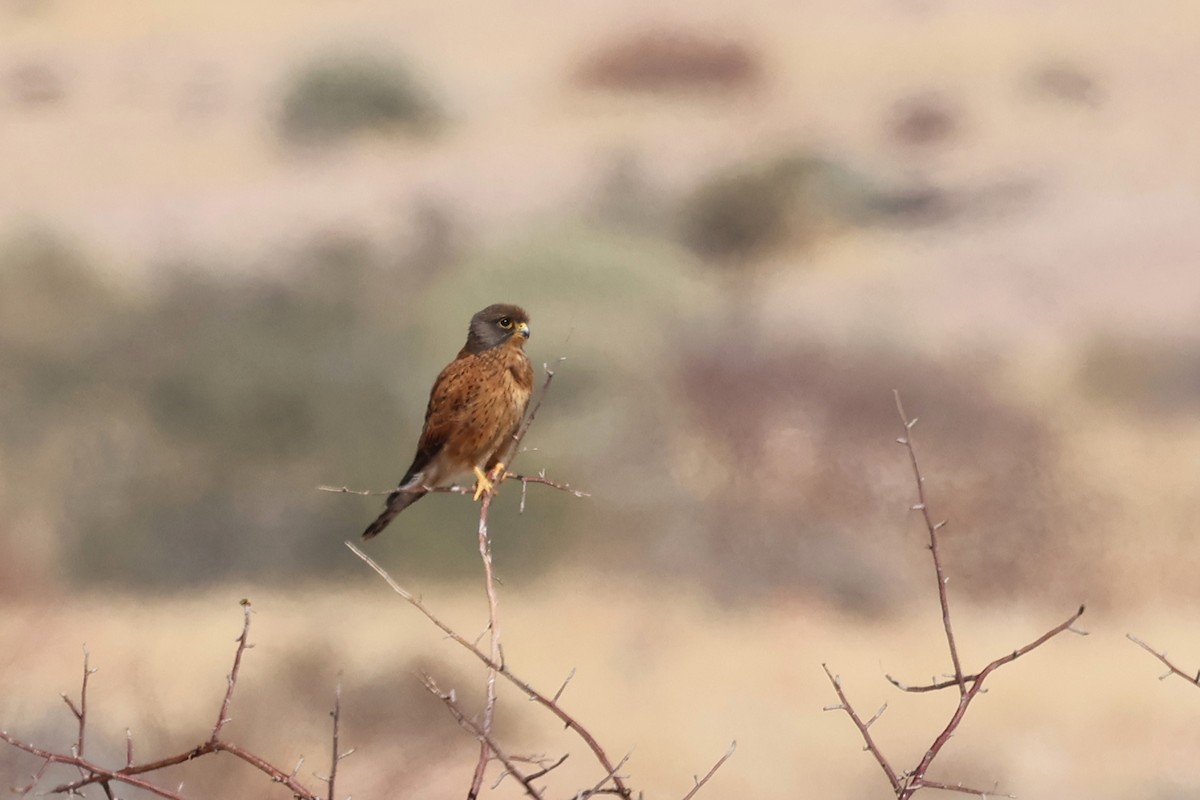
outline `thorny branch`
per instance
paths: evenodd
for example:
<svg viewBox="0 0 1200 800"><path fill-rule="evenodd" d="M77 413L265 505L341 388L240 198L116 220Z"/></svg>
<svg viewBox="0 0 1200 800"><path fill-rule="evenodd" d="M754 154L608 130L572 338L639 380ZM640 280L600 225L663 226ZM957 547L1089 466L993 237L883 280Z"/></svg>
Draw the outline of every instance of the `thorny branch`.
<svg viewBox="0 0 1200 800"><path fill-rule="evenodd" d="M169 800L185 800L178 790L170 790L155 784L143 776L217 752L229 753L267 775L272 781L283 785L299 800L323 800L298 781L294 772L287 773L254 753L220 738L223 728L230 720L229 712L245 651L253 646L248 641L252 610L249 601L242 601L244 619L226 689L214 724L206 741L187 751L141 764L134 764L132 734L126 731L126 763L121 769L109 769L86 759L82 756L86 729L88 677L96 671L88 666L88 654L85 648L84 674L78 708L64 696L64 700L79 722L78 738L69 755L37 747L0 730L0 740L42 759L44 763L27 786L13 788L19 794L28 794L42 780L49 765L55 763L73 766L80 771L81 778L52 787L47 793L75 796L87 785L100 784L108 797L113 797L109 784L119 782ZM350 753L337 755L338 721L340 714L340 688L334 707L334 759L328 784L332 796L337 761Z"/></svg>
<svg viewBox="0 0 1200 800"><path fill-rule="evenodd" d="M877 761L888 779L893 791L899 796L902 787L900 779L897 774L875 742L870 732L871 725L881 717L886 708L886 704L882 706L871 719L864 721L853 708L845 694L839 677L834 675L826 664L821 665L832 684L840 702L836 705L826 706L823 710L843 710L848 714L864 741L865 747Z"/></svg>
<svg viewBox="0 0 1200 800"><path fill-rule="evenodd" d="M1087 635L1073 626L1086 609L1081 605L1075 613L1028 644L994 660L977 673L968 674L963 671L954 635L947 592L947 579L940 558L938 532L946 522L935 522L929 508L924 488L924 481L912 442L911 433L917 422L916 418L908 419L897 391L894 400L905 433L896 440L906 449L917 489L917 504L911 508L921 512L929 538L929 549L933 560L945 636L954 670L953 678L920 686L909 686L888 675L887 679L896 687L906 692L926 692L952 687L959 688L959 701L950 719L934 740L916 767L901 774L892 766L875 742L870 732L871 725L881 717L886 705L865 722L849 702L839 679L823 664L825 670L841 702L825 710L844 710L852 720L868 750L879 764L898 800L907 800L923 787L981 796L996 796L995 792L927 779L926 775L934 760L954 734L975 697L982 691L985 679L994 671L1024 655L1065 631Z"/></svg>
<svg viewBox="0 0 1200 800"><path fill-rule="evenodd" d="M1193 675L1185 671L1169 660L1165 651L1157 651L1144 641L1133 634L1126 634L1126 638L1151 654L1167 667L1168 672L1160 676L1159 680L1164 680L1172 675L1176 675L1192 685L1200 687L1200 671Z"/></svg>
<svg viewBox="0 0 1200 800"><path fill-rule="evenodd" d="M910 420L904 410L899 392L894 390L894 397L897 411L904 428L904 435L896 440L907 450L917 489L918 503L911 508L921 512L930 540L929 544L936 575L939 601L945 633L954 670L955 681L962 695L967 691L951 622L947 591L947 579L940 558L938 543L938 531L945 526L946 521L934 522L927 501L924 486L924 479L920 471L912 440L911 432L918 420L914 418Z"/></svg>
<svg viewBox="0 0 1200 800"><path fill-rule="evenodd" d="M498 675L503 676L526 696L541 705L554 715L569 729L582 739L606 773L614 773L616 769L603 748L590 732L562 708L558 701L537 691L534 687L513 673L507 665L498 660L494 660L477 646L435 615L423 601L403 587L382 567L352 542L346 540L345 545L361 560L381 577L394 592L423 615L450 639L472 654L487 667L495 669ZM617 777L615 781L622 797L632 798L631 790Z"/></svg>
<svg viewBox="0 0 1200 800"><path fill-rule="evenodd" d="M443 692L431 676L423 674L421 678L425 688L442 701L459 724L486 746L505 767L505 774L511 774L524 788L526 794L536 800L544 800L544 795L532 782L547 773L566 759L565 755L550 767L539 770L536 774L525 775L522 769L517 766L516 759L499 747L484 724L478 723L464 713L458 703L453 691Z"/></svg>

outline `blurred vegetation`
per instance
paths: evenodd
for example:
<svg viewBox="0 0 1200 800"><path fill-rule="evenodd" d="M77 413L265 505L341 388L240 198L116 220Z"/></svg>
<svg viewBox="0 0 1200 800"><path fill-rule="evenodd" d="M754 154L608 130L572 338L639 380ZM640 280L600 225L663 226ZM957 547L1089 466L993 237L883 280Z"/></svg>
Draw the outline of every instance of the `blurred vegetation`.
<svg viewBox="0 0 1200 800"><path fill-rule="evenodd" d="M594 493L586 502L532 486L524 518L518 519L519 486L507 486L493 513L497 555L510 570L543 570L582 544L592 568L674 574L727 597L754 600L778 591L813 592L870 614L895 604L907 590L892 562L903 545L879 547L879 538L904 534L896 516L912 500L902 464L877 481L894 435L890 389L901 387L938 433L929 475L941 478L955 519L987 520L988 532L958 556L974 590L1002 596L1049 563L1029 556L1057 546L1046 502L1054 440L1032 418L996 397L985 370L965 364L936 364L891 346L829 349L792 330L781 340L762 326L757 311L767 269L798 268L813 245L863 224L906 219L889 208L898 192L834 158L801 150L719 171L681 198L655 193L627 163L622 180L604 186L601 226L567 222L474 253L458 248L452 211L418 206L413 242L399 250L347 233L325 233L277 255L269 271L205 262L160 264L149 287L116 284L66 243L42 232L11 237L0 253L0 377L11 388L0 401L4 422L0 468L8 485L11 529L52 537L65 576L78 584L150 588L242 579L291 583L355 568L340 548L377 512L382 500L316 492L320 484L386 491L403 472L417 437L430 383L457 350L470 314L496 300L518 301L532 310L534 363L568 359L517 467L548 472ZM474 507L451 496L434 496L413 507L379 544L428 577L475 576Z"/></svg>
<svg viewBox="0 0 1200 800"><path fill-rule="evenodd" d="M802 151L782 155L759 164L740 165L721 171L701 183L683 199L679 212L680 235L684 243L701 257L719 264L745 264L747 260L767 256L771 250L787 246L804 249L820 237L868 219L879 190L865 177L839 161L811 152Z"/></svg>
<svg viewBox="0 0 1200 800"><path fill-rule="evenodd" d="M1084 350L1079 371L1079 381L1084 392L1133 411L1154 414L1195 414L1200 407L1200 343L1194 340L1137 338L1102 335L1093 339Z"/></svg>
<svg viewBox="0 0 1200 800"><path fill-rule="evenodd" d="M623 35L598 47L584 59L573 77L577 85L614 91L669 92L700 90L745 90L756 86L764 79L760 55L748 45L729 38L682 29L657 28Z"/></svg>
<svg viewBox="0 0 1200 800"><path fill-rule="evenodd" d="M362 240L322 237L291 255L286 271L272 275L219 272L199 264L164 265L150 292L105 283L85 259L53 237L37 234L15 237L0 252L0 372L6 389L1 400L5 482L13 488L11 522L42 522L62 537L62 565L77 582L162 587L242 576L278 580L330 573L342 539L357 534L358 519L345 513L361 500L315 492L318 483L352 483L384 490L402 474L420 423L424 395L437 367L457 351L459 334L417 355L426 342L409 334L412 325L426 326L408 289L420 285L417 266L399 267ZM433 570L454 573L456 561L429 555Z"/></svg>
<svg viewBox="0 0 1200 800"><path fill-rule="evenodd" d="M300 144L330 144L362 131L427 133L434 129L441 115L432 94L410 70L383 58L361 53L345 53L340 55L323 57L302 66L289 78L278 122L278 132L285 141Z"/></svg>
<svg viewBox="0 0 1200 800"><path fill-rule="evenodd" d="M958 102L943 92L927 91L903 97L896 101L891 111L887 127L888 136L893 143L908 148L922 148L945 147L964 135L965 112Z"/></svg>
<svg viewBox="0 0 1200 800"><path fill-rule="evenodd" d="M689 343L676 375L688 422L679 462L703 462L711 467L691 466L695 493L716 492L693 516L689 540L675 542L671 553L726 596L753 599L800 586L863 612L878 613L899 607L926 573L918 527L904 513L914 500L911 473L894 441L900 429L891 389L899 388L908 409L919 409L924 422L915 433L936 514L954 521L944 555L961 588L979 597L1008 599L1051 584L1059 562L1047 556L1065 547L1065 532L1056 528L1063 510L1056 500L1056 438L1036 417L998 396L989 376L987 355L949 362L907 353L891 345L836 348L801 342L746 356L735 343L711 341Z"/></svg>

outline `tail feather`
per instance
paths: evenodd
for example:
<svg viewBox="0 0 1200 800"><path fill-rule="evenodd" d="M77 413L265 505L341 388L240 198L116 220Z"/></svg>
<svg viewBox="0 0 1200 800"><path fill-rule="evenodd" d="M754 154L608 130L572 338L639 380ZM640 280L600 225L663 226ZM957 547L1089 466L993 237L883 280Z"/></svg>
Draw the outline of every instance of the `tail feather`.
<svg viewBox="0 0 1200 800"><path fill-rule="evenodd" d="M361 536L365 540L372 539L385 529L396 515L428 493L424 489L408 490L397 489L388 496L385 510L366 529Z"/></svg>

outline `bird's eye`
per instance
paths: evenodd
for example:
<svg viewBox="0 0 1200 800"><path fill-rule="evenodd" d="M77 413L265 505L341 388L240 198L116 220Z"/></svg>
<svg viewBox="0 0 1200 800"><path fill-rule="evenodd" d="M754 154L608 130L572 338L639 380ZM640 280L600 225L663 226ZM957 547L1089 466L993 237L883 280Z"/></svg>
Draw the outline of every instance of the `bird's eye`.
<svg viewBox="0 0 1200 800"><path fill-rule="evenodd" d="M505 317L498 321L499 326L503 329L509 329L513 327L512 319Z"/></svg>

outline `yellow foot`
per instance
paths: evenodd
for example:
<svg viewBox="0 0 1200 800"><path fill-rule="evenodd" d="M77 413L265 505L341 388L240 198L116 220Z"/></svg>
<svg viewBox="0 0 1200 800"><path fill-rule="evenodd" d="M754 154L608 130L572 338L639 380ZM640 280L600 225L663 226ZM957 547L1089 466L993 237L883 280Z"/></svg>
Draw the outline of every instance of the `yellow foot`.
<svg viewBox="0 0 1200 800"><path fill-rule="evenodd" d="M501 482L506 473L505 464L499 463L486 475L478 466L473 468L477 481L473 498L476 502L481 498L484 493L494 494L498 494L497 483Z"/></svg>
<svg viewBox="0 0 1200 800"><path fill-rule="evenodd" d="M494 493L494 481L490 478L477 466L473 468L477 481L473 498L476 502L486 493Z"/></svg>

